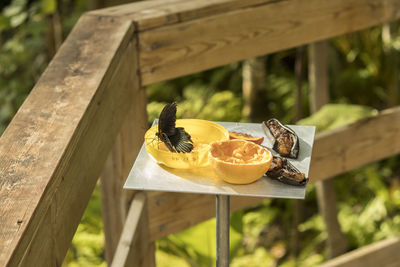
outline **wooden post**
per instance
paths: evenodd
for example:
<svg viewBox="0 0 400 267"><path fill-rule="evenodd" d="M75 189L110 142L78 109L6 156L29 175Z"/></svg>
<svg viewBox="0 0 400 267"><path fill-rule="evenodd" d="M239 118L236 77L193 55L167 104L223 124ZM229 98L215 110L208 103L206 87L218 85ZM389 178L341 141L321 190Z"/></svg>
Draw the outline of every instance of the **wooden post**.
<svg viewBox="0 0 400 267"><path fill-rule="evenodd" d="M310 100L311 112L314 113L318 111L321 107L329 102L329 93L328 70L327 55L328 45L326 41L315 43L309 44L309 73L310 95Z"/></svg>
<svg viewBox="0 0 400 267"><path fill-rule="evenodd" d="M259 116L256 109L257 102L257 97L260 91L265 87L266 83L266 78L265 57L258 57L243 61L242 77L243 76L242 88L243 94L243 108L242 113L243 117L255 121Z"/></svg>
<svg viewBox="0 0 400 267"><path fill-rule="evenodd" d="M131 106L114 145L113 149L108 158L103 172L100 178L101 179L102 213L104 225L105 239L105 247L106 261L111 264L124 224L133 195L133 191L123 190L123 186L136 157L144 141L144 134L147 128L147 115L146 106L147 102L146 98L145 89L141 88L131 100ZM131 80L122 86L133 87L140 87L137 77L137 60L136 45L132 45L132 50L128 52L126 56L131 58L131 63L129 66Z"/></svg>
<svg viewBox="0 0 400 267"><path fill-rule="evenodd" d="M302 118L302 90L305 71L305 52L306 54L305 46L296 47L295 75L296 77L296 82L295 105L295 114L294 118L295 122L296 122ZM302 220L304 209L304 201L296 199L297 200L293 200L293 222L291 230L290 253L293 258L297 257L300 245L300 233L298 227Z"/></svg>
<svg viewBox="0 0 400 267"><path fill-rule="evenodd" d="M395 106L399 104L399 80L399 54L396 50L392 48L392 45L395 33L396 23L387 23L382 25L382 39L384 51L385 59L389 68L385 71L389 73L388 77L389 81L388 88L388 99L387 104L391 107Z"/></svg>
<svg viewBox="0 0 400 267"><path fill-rule="evenodd" d="M102 215L104 224L106 261L111 264L115 250L116 249L133 195L133 191L123 190L123 185L142 144L145 130L147 126L146 101L145 98L142 103L136 103L131 109L123 126L122 127L115 144L108 158L103 172L100 178L101 182ZM144 90L142 90L141 95L136 101L139 102L143 98ZM142 109L139 113L137 109Z"/></svg>
<svg viewBox="0 0 400 267"><path fill-rule="evenodd" d="M319 209L324 220L328 235L327 248L328 246L328 258L333 258L343 253L347 250L348 244L347 240L341 231L339 223L337 219L337 210L333 179L328 179L316 183ZM310 96L311 110L313 113L319 110L324 104L328 103L329 97L328 72L327 56L328 44L326 40L321 42L315 43L309 45L309 73L310 89L311 91Z"/></svg>
<svg viewBox="0 0 400 267"><path fill-rule="evenodd" d="M146 194L142 192L137 192L135 195L129 210L119 242L111 266L114 267L126 267L130 266L139 267L151 267L155 266L155 243L149 241L148 217L146 201Z"/></svg>
<svg viewBox="0 0 400 267"><path fill-rule="evenodd" d="M143 137L147 127L147 113L146 109L147 101L145 90L142 86L139 92L132 101L131 107L119 134L118 135L114 146L107 159L106 165L100 178L101 183L102 216L103 220L105 239L105 257L108 264L110 265L117 247L134 193L132 190L123 190L123 186L135 159L143 143ZM135 0L91 0L89 3L90 9L95 9L135 2ZM135 68L132 68L132 77L137 77L138 69L138 65L134 64ZM130 55L135 63L138 61L137 56L138 51L134 50L135 55ZM139 79L136 79L136 86L140 87ZM137 46L137 42L135 42L135 50ZM132 84L128 84L125 86L132 86Z"/></svg>

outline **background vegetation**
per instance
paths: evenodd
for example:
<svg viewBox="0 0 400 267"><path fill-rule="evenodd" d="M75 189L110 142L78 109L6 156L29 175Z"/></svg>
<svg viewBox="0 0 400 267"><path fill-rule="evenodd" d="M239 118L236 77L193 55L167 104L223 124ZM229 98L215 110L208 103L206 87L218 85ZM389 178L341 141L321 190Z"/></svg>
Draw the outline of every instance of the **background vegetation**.
<svg viewBox="0 0 400 267"><path fill-rule="evenodd" d="M399 103L398 80L400 40L400 30L397 23L338 37L329 41L330 83L330 95L331 103L316 114L310 117L308 95L309 91L307 81L302 84L302 116L306 118L299 123L318 125L318 131L334 128L361 118L374 115L377 111ZM4 130L55 53L57 49L83 11L90 7L86 0L7 0L0 3L0 133ZM300 249L295 253L291 247L294 209L294 200L265 199L262 204L232 214L231 237L231 248L232 266L314 266L326 259L326 234L324 223L318 211L315 186L308 185L301 224L297 227L301 237ZM351 250L400 233L400 163L398 155L340 176L334 179L338 202L339 220ZM149 123L153 121L167 102L178 101L178 117L195 118L222 121L249 121L242 117L242 62L233 64L173 80L148 86L148 101ZM266 56L264 60L267 76L265 86L258 92L261 102L257 104L257 111L262 118L276 117L286 123L294 123L296 76L294 72L297 51L293 49ZM215 219L209 221L158 241L157 246L157 266L213 266L215 261ZM104 245L99 194L96 188L63 265L72 266L95 266L104 265Z"/></svg>

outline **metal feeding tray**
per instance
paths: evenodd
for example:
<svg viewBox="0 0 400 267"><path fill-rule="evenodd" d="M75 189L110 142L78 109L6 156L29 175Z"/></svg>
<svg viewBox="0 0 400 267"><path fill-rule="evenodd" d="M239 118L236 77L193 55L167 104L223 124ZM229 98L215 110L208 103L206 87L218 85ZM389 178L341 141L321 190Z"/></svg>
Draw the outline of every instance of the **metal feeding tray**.
<svg viewBox="0 0 400 267"><path fill-rule="evenodd" d="M305 186L291 186L269 178L265 176L253 183L245 185L236 185L227 183L217 178L210 167L206 167L187 170L175 169L170 168L157 164L154 158L148 154L144 145L143 145L133 166L124 186L125 189L160 191L222 195L279 198L302 199L305 197ZM300 143L300 152L297 159L288 159L295 167L308 176L315 131L315 126L303 126L289 125L299 137ZM260 123L245 123L223 122L216 122L230 131L234 131L248 133L255 136L265 136ZM272 145L265 137L262 145L270 148L271 152L275 153L272 149ZM156 119L153 125L157 123Z"/></svg>
<svg viewBox="0 0 400 267"><path fill-rule="evenodd" d="M229 249L230 201L230 196L246 196L293 199L303 199L305 196L305 186L297 186L287 185L264 176L255 182L247 185L236 185L227 183L216 177L213 171L210 167L205 167L187 170L182 170L174 169L159 165L147 152L144 143L124 185L124 189L177 192L186 193L191 193L212 194L216 195L216 245L217 249L216 258L216 267L225 267L229 266ZM289 159L287 160L299 170L308 176L315 131L315 126L290 126L296 133L299 138L300 144L300 151L297 159ZM234 131L246 133L256 136L265 136L262 128L262 124L246 123L217 122L229 131ZM265 137L262 145L269 148L273 154L272 145ZM156 120L153 125L157 123Z"/></svg>

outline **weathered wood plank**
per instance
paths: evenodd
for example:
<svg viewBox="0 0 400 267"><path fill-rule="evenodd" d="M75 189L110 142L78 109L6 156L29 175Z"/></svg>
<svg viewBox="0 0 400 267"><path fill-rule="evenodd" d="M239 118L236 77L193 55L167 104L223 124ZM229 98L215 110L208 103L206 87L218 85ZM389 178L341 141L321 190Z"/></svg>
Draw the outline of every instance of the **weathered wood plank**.
<svg viewBox="0 0 400 267"><path fill-rule="evenodd" d="M400 106L382 111L379 115L369 118L341 128L318 134L315 140L310 172L310 181L314 182L332 177L346 172L362 166L400 153Z"/></svg>
<svg viewBox="0 0 400 267"><path fill-rule="evenodd" d="M384 110L379 115L341 128L323 133L317 135L314 145L311 167L309 176L311 183L330 178L375 161L400 153L400 107ZM150 239L155 240L165 236L179 231L215 216L215 197L208 195L185 194L157 192L151 192L148 199L150 224ZM233 211L259 203L263 198L231 197L231 210Z"/></svg>
<svg viewBox="0 0 400 267"><path fill-rule="evenodd" d="M103 217L105 240L105 252L107 264L111 264L116 248L117 247L134 191L130 190L123 190L123 186L136 157L144 141L144 135L148 127L146 106L147 102L145 88L136 91L135 97L131 99L131 103L129 111L126 116L125 121L117 138L111 153L107 161L106 166L100 178L101 182L102 217ZM138 80L131 82L126 86L132 86L134 82L139 88Z"/></svg>
<svg viewBox="0 0 400 267"><path fill-rule="evenodd" d="M150 263L146 257L147 251L149 250L148 229L148 222L146 200L146 194L142 192L137 192L135 195L129 210L129 212L125 222L121 237L119 241L111 266L113 267L132 266L138 266L148 267L155 266L154 256L154 250L152 257L153 259Z"/></svg>
<svg viewBox="0 0 400 267"><path fill-rule="evenodd" d="M397 237L389 238L358 249L335 258L319 266L322 267L377 267L375 266L394 267L399 266L400 258L400 253L398 253L400 250L400 238L398 235Z"/></svg>
<svg viewBox="0 0 400 267"><path fill-rule="evenodd" d="M149 217L150 240L156 240L165 236L182 230L199 223L202 221L215 217L215 195L195 194L172 193L158 192L150 192L148 197ZM238 210L260 202L263 198L249 197L231 197L231 211Z"/></svg>
<svg viewBox="0 0 400 267"><path fill-rule="evenodd" d="M185 0L157 0L153 1L144 1L135 3L107 8L90 12L90 14L98 16L113 16L124 17L133 20L137 25L137 30L142 31L171 24L179 23L208 16L224 13L229 11L247 7L252 7L270 2L284 1L282 0L193 0L189 1Z"/></svg>
<svg viewBox="0 0 400 267"><path fill-rule="evenodd" d="M398 19L400 15L400 2L396 0L373 1L357 0L292 0L290 1L279 1L247 8L241 8L217 15L209 16L185 22L168 25L141 32L139 36L140 54L140 67L142 82L145 85L253 57L286 49L312 42L359 30L388 21ZM134 22L139 23L134 17Z"/></svg>
<svg viewBox="0 0 400 267"><path fill-rule="evenodd" d="M116 247L117 247L126 217L126 211L124 203L121 203L121 198L123 182L120 180L121 174L121 157L120 136L117 136L117 139L111 152L106 161L104 169L100 177L101 201L101 210L105 240L105 259L108 265L110 265L113 259ZM133 191L128 192L133 194Z"/></svg>
<svg viewBox="0 0 400 267"><path fill-rule="evenodd" d="M309 97L311 112L314 113L318 111L324 105L329 103L329 86L328 55L328 51L329 43L326 41L320 41L322 42L313 43L308 46L308 58L309 56L308 65L309 73L308 77L310 86L310 93Z"/></svg>
<svg viewBox="0 0 400 267"><path fill-rule="evenodd" d="M131 22L108 18L96 18L92 16L83 16L44 73L0 139L0 203L0 266L45 266L54 265L59 266L62 262L104 163L128 109L130 100L138 89L134 84L129 87L124 84L136 78L136 55L127 51L137 47L132 43L133 28Z"/></svg>
<svg viewBox="0 0 400 267"><path fill-rule="evenodd" d="M328 253L327 257L332 258L340 255L347 251L348 242L345 236L342 232L338 219L338 213L335 188L333 179L327 179L316 183L317 196L319 211L323 218L328 236L326 242ZM309 60L310 106L312 114L313 113L317 112L321 107L329 102L329 81L328 58L328 51L329 45L327 41L320 41L322 42L313 43L308 46Z"/></svg>

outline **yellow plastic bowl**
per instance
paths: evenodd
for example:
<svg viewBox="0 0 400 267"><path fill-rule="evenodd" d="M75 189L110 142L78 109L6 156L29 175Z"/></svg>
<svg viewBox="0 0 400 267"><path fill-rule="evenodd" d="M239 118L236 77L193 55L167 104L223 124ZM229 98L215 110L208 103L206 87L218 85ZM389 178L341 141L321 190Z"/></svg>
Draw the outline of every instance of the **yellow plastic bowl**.
<svg viewBox="0 0 400 267"><path fill-rule="evenodd" d="M211 143L211 148L209 154L211 164L216 174L222 179L227 182L235 184L249 184L261 178L268 170L272 161L272 154L268 149L249 141L237 139L232 140Z"/></svg>
<svg viewBox="0 0 400 267"><path fill-rule="evenodd" d="M158 125L154 126L147 131L145 135L145 146L148 153L153 156L158 163L173 168L182 169L186 169L206 166L209 164L208 157L208 153L210 148L209 144L215 141L229 140L229 133L225 128L220 125L210 121L195 119L181 119L176 121L176 127L184 127L185 131L190 134L195 148L189 153L176 153L170 152L163 142L159 140L155 133L158 131Z"/></svg>

